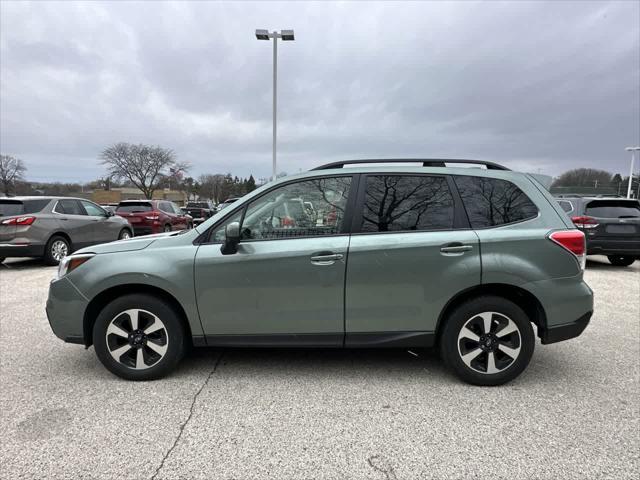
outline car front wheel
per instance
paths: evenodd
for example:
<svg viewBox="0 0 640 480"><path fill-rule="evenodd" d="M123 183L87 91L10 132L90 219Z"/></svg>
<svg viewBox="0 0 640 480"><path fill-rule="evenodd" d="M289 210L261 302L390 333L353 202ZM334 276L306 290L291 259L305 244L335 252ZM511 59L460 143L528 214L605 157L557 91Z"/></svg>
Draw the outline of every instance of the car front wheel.
<svg viewBox="0 0 640 480"><path fill-rule="evenodd" d="M535 342L534 332L528 317L515 303L500 297L484 296L467 301L456 308L447 318L441 339L441 350L444 362L464 381L476 385L487 386L500 385L515 379L528 365L533 354Z"/></svg>
<svg viewBox="0 0 640 480"><path fill-rule="evenodd" d="M125 228L124 230L123 228L118 237L119 240L123 240L130 239L131 237L131 232L127 229Z"/></svg>
<svg viewBox="0 0 640 480"><path fill-rule="evenodd" d="M98 315L93 330L93 341L96 353L99 359L107 369L119 377L130 380L153 380L167 375L179 362L185 351L185 336L181 320L172 307L158 298L144 294L133 294L120 297L109 303Z"/></svg>
<svg viewBox="0 0 640 480"><path fill-rule="evenodd" d="M615 255L611 255L607 257L611 264L615 266L625 266L623 267L629 266L634 263L635 259L633 256Z"/></svg>

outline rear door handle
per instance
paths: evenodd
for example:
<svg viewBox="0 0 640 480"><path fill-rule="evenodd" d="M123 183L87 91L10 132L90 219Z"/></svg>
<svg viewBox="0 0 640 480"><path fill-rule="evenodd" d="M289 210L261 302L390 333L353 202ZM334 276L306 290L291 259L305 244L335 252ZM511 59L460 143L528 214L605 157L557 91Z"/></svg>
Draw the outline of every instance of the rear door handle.
<svg viewBox="0 0 640 480"><path fill-rule="evenodd" d="M312 255L310 259L312 264L319 265L330 265L334 264L336 260L340 260L343 258L343 254L336 253L330 252L319 252L313 255Z"/></svg>
<svg viewBox="0 0 640 480"><path fill-rule="evenodd" d="M441 252L445 254L462 254L473 249L473 246L469 245L465 245L458 243L454 243L456 244L451 244L443 246L440 249Z"/></svg>

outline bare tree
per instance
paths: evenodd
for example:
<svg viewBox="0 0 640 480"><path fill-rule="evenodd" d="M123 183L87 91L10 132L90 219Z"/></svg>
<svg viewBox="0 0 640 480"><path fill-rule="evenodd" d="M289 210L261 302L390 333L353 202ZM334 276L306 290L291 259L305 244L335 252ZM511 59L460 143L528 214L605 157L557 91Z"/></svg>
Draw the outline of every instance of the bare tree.
<svg viewBox="0 0 640 480"><path fill-rule="evenodd" d="M588 187L607 186L611 184L612 178L612 174L607 171L589 168L578 168L565 172L553 181L553 187L577 187L584 186Z"/></svg>
<svg viewBox="0 0 640 480"><path fill-rule="evenodd" d="M27 170L23 161L8 155L0 155L0 183L1 181L4 194L8 197L11 187L15 186L15 182L23 180L23 173Z"/></svg>
<svg viewBox="0 0 640 480"><path fill-rule="evenodd" d="M146 198L151 199L155 190L159 187L160 183L169 176L174 177L189 169L189 164L177 161L173 151L159 146L137 145L125 143L118 143L104 150L101 155L102 164L107 166L110 176L119 179L126 179L142 191Z"/></svg>

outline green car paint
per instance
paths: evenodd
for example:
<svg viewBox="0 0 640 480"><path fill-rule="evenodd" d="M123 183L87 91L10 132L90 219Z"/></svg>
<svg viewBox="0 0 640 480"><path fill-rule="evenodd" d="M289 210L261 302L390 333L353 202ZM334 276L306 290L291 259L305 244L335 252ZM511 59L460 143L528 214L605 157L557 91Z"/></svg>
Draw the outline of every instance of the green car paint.
<svg viewBox="0 0 640 480"><path fill-rule="evenodd" d="M384 166L348 168L348 175L354 177L351 196L357 195L356 176L387 174L461 176L506 180L516 185L537 206L538 216L524 221L491 228L459 228L436 231L415 231L368 233L346 233L315 237L241 241L235 254L223 255L219 242L202 242L203 235L240 213L244 207L267 192L297 181L345 175L346 169L312 171L278 180L255 190L190 231L157 235L89 247L76 253L95 253L92 259L51 284L46 310L53 332L62 340L90 345L93 323L101 305L118 294L151 291L179 305L195 345L271 345L360 346L433 345L445 310L463 293L485 286L495 286L494 290L518 288L534 297L542 310L540 330L567 325L593 311L593 297L576 258L546 237L554 231L572 228L570 221L548 193L530 176L509 171L435 167ZM339 256L329 264L309 262L311 257L328 252ZM440 249L447 245L464 245L468 250L447 252Z"/></svg>

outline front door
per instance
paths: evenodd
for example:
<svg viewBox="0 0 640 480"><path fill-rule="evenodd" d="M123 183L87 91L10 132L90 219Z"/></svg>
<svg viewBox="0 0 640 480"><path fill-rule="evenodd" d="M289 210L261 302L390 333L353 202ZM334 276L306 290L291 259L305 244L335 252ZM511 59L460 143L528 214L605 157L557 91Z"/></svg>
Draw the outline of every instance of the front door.
<svg viewBox="0 0 640 480"><path fill-rule="evenodd" d="M351 175L287 183L277 187L231 213L222 223L213 228L209 240L198 248L195 261L196 298L203 327L209 344L242 344L271 345L284 344L342 346L344 331L344 286L349 240L345 227L345 211L351 184ZM220 246L224 238L224 226L233 221L241 222L242 239L235 254L222 255Z"/></svg>
<svg viewBox="0 0 640 480"><path fill-rule="evenodd" d="M60 199L54 209L54 213L59 214L57 218L62 229L70 237L72 244L72 248L74 251L94 243L94 222L88 215L77 199Z"/></svg>
<svg viewBox="0 0 640 480"><path fill-rule="evenodd" d="M362 179L361 193L356 213L354 232L351 238L347 273L345 314L346 324L346 345L409 344L429 345L433 342L438 318L448 301L457 293L480 283L480 254L478 237L468 226L460 202L454 199L448 179L443 175L368 175Z"/></svg>

